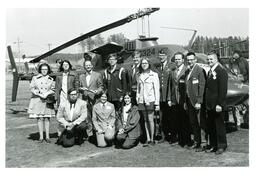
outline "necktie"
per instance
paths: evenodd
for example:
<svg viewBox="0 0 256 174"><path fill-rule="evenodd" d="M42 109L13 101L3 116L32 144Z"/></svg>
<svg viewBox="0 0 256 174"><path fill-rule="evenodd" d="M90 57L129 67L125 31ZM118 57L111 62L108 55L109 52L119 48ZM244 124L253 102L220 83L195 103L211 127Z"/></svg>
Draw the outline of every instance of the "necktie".
<svg viewBox="0 0 256 174"><path fill-rule="evenodd" d="M209 78L212 74L212 70L210 69L208 73Z"/></svg>
<svg viewBox="0 0 256 174"><path fill-rule="evenodd" d="M161 63L161 69L163 72L164 67L163 63Z"/></svg>
<svg viewBox="0 0 256 174"><path fill-rule="evenodd" d="M70 116L70 121L74 120L73 119L74 109L74 104L71 105Z"/></svg>

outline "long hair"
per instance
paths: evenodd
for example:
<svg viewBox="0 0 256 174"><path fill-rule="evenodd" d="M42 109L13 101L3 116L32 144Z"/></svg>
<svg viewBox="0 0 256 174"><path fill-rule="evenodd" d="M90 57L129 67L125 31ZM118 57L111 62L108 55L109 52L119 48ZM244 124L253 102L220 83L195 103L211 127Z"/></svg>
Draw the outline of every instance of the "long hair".
<svg viewBox="0 0 256 174"><path fill-rule="evenodd" d="M70 62L70 61L67 60L63 60L60 65L59 70L59 72L63 72L64 70L63 65L65 62L69 64L69 70L72 70L72 66Z"/></svg>
<svg viewBox="0 0 256 174"><path fill-rule="evenodd" d="M142 59L141 57L139 68L138 66L138 70L140 74L144 71L142 67L142 61L145 60L147 61L149 66L148 69L151 70L151 63L147 57L143 57Z"/></svg>
<svg viewBox="0 0 256 174"><path fill-rule="evenodd" d="M41 70L43 66L46 66L48 69L47 75L51 73L52 73L51 69L49 65L50 64L44 63L43 63L39 65L38 69L38 73L41 73Z"/></svg>

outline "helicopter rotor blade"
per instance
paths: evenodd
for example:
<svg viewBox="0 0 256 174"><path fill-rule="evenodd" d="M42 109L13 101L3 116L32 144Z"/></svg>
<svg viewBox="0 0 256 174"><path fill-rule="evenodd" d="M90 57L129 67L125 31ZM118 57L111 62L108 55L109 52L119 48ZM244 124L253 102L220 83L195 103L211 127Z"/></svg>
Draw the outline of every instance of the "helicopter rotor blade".
<svg viewBox="0 0 256 174"><path fill-rule="evenodd" d="M11 46L7 46L8 53L12 69L13 79L12 94L12 102L16 101L17 94L19 81L19 76L18 71L12 51Z"/></svg>
<svg viewBox="0 0 256 174"><path fill-rule="evenodd" d="M130 15L127 17L112 23L99 28L82 35L63 44L47 52L32 60L29 62L32 63L38 62L42 59L46 57L50 56L55 53L68 47L93 36L108 30L125 24L130 22L133 20L137 19L146 15L149 15L154 12L160 9L161 8L147 8L143 11L140 11L137 13Z"/></svg>

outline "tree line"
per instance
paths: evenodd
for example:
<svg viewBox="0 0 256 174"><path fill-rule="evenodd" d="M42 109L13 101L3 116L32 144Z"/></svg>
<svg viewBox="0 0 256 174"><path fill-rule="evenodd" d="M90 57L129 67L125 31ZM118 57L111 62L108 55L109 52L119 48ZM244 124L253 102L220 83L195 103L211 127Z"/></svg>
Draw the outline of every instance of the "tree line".
<svg viewBox="0 0 256 174"><path fill-rule="evenodd" d="M244 38L237 36L232 36L220 38L215 37L211 37L197 36L192 47L192 50L196 52L205 53L207 53L213 50L215 50L219 53L221 57L229 57L231 56L233 51L235 50L239 50L244 54L248 54L249 50L249 37Z"/></svg>

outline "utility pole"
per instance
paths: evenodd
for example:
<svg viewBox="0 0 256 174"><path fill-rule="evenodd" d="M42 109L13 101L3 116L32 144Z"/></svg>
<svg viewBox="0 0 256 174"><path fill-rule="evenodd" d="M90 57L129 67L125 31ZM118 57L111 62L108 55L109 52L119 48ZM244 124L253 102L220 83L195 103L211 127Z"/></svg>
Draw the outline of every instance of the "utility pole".
<svg viewBox="0 0 256 174"><path fill-rule="evenodd" d="M18 41L13 43L16 44L17 44L18 49L18 53L19 63L18 70L20 70L20 63L21 65L20 58L21 58L20 51L20 44L24 42L20 40L18 36L17 40Z"/></svg>
<svg viewBox="0 0 256 174"><path fill-rule="evenodd" d="M51 49L51 45L53 44L49 43L47 44L50 52Z"/></svg>

